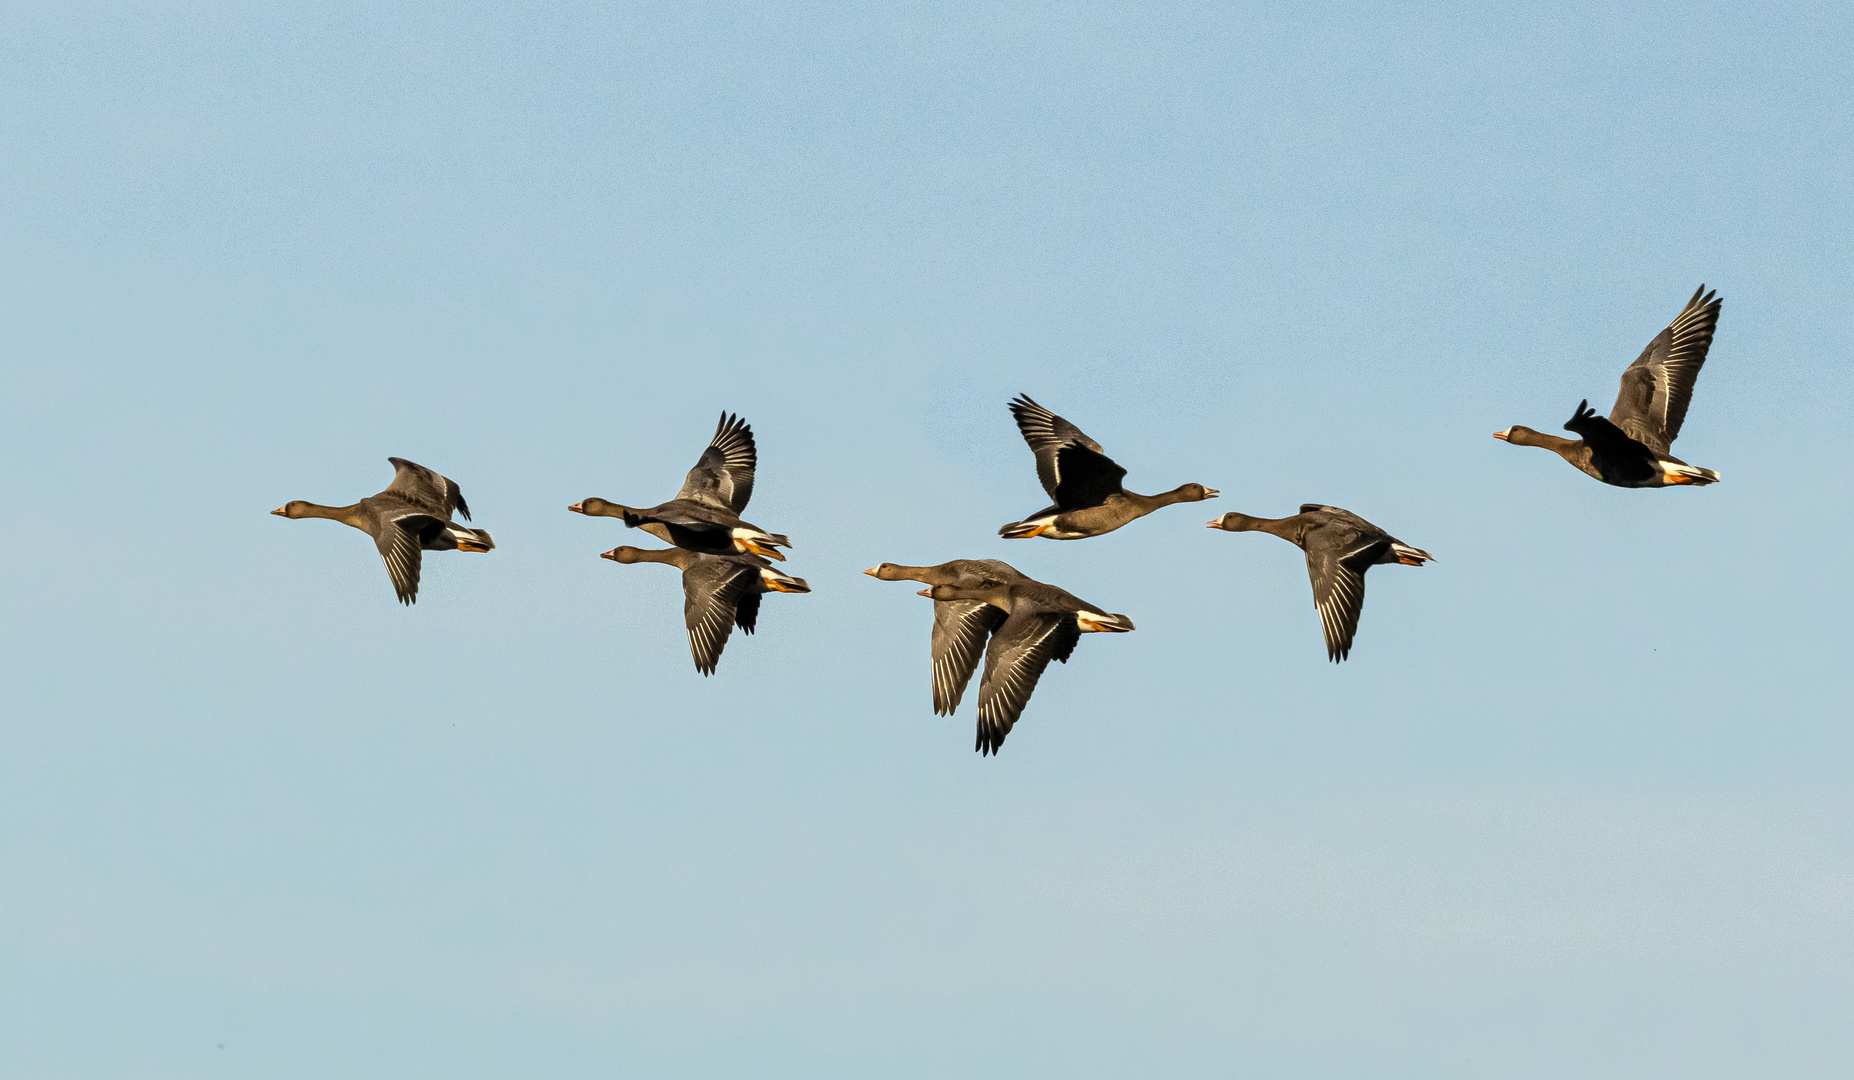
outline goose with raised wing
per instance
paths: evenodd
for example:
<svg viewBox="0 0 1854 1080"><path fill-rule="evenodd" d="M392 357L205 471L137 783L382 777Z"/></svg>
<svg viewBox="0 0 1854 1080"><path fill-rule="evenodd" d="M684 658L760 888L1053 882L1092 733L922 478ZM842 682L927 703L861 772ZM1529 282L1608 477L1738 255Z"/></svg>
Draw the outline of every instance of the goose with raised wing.
<svg viewBox="0 0 1854 1080"><path fill-rule="evenodd" d="M985 649L989 637L1005 620L1007 612L982 600L944 600L935 602L931 642L932 699L936 715L951 715L955 711ZM1010 565L999 560L960 560L929 566L911 566L886 562L863 572L884 581L909 580L925 584L980 588L986 581L1025 582L1030 580Z"/></svg>
<svg viewBox="0 0 1854 1080"><path fill-rule="evenodd" d="M740 519L752 495L757 459L751 427L740 417L723 413L712 438L675 499L649 508L636 508L595 498L573 504L567 509L592 516L620 517L629 527L642 528L683 550L718 555L745 553L781 561L784 557L775 548L792 546L789 538L763 530Z"/></svg>
<svg viewBox="0 0 1854 1080"><path fill-rule="evenodd" d="M1126 615L1111 614L1057 587L1029 579L1007 581L989 578L972 587L938 583L918 593L939 602L978 601L1004 612L1006 616L991 633L980 690L975 750L984 755L996 754L1020 716L1051 659L1066 663L1082 633L1129 633L1135 626Z"/></svg>
<svg viewBox="0 0 1854 1080"><path fill-rule="evenodd" d="M452 480L406 459L390 457L396 475L385 490L347 506L327 506L296 499L270 513L289 519L322 518L338 521L368 533L375 541L399 600L409 606L417 600L423 550L485 552L495 548L489 531L456 524L453 513L468 520L471 514L459 487Z"/></svg>
<svg viewBox="0 0 1854 1080"><path fill-rule="evenodd" d="M1166 505L1216 498L1218 491L1192 482L1150 497L1127 490L1121 485L1127 471L1106 455L1101 446L1068 421L1045 408L1026 395L1020 395L1008 405L1023 436L1034 454L1038 477L1054 504L1020 521L1009 523L999 530L1001 536L1011 539L1042 537L1059 540L1073 540L1103 535Z"/></svg>
<svg viewBox="0 0 1854 1080"><path fill-rule="evenodd" d="M1659 333L1622 375L1618 396L1608 418L1599 417L1584 399L1564 427L1581 437L1573 441L1515 424L1493 436L1514 445L1542 447L1554 451L1579 470L1609 485L1640 488L1712 484L1720 479L1719 472L1689 464L1671 455L1671 445L1679 434L1689 406L1696 378L1709 353L1723 301L1702 284L1673 322Z"/></svg>
<svg viewBox="0 0 1854 1080"><path fill-rule="evenodd" d="M705 676L713 673L735 624L745 633L754 634L761 596L769 592L806 593L810 591L807 581L776 571L768 560L749 554L709 555L677 548L652 550L620 545L600 557L627 564L642 562L667 564L681 569L686 627L695 667Z"/></svg>
<svg viewBox="0 0 1854 1080"><path fill-rule="evenodd" d="M1341 508L1316 504L1304 504L1297 515L1280 519L1257 518L1232 511L1208 523L1210 528L1233 532L1262 531L1289 541L1303 549L1329 656L1334 663L1347 659L1356 633L1364 597L1364 573L1374 564L1395 564L1420 566L1434 559L1429 553L1402 542L1359 516Z"/></svg>

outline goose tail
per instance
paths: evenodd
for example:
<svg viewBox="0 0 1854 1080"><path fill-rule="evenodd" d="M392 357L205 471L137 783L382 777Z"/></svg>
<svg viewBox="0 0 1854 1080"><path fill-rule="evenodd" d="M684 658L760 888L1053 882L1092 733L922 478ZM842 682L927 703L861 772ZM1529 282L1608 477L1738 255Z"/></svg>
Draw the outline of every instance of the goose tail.
<svg viewBox="0 0 1854 1080"><path fill-rule="evenodd" d="M791 593L807 593L811 591L808 582L804 579L784 574L767 567L761 571L763 581L768 588L778 592Z"/></svg>
<svg viewBox="0 0 1854 1080"><path fill-rule="evenodd" d="M1393 541L1392 550L1397 562L1403 565L1420 566L1430 561L1434 561L1434 557L1424 550L1405 544L1399 541Z"/></svg>
<svg viewBox="0 0 1854 1080"><path fill-rule="evenodd" d="M1720 481L1720 474L1713 470L1691 465L1663 460L1661 464L1666 484L1702 486Z"/></svg>
<svg viewBox="0 0 1854 1080"><path fill-rule="evenodd" d="M466 552L487 552L496 546L490 533L486 530L453 525L450 531L457 544L457 549Z"/></svg>
<svg viewBox="0 0 1854 1080"><path fill-rule="evenodd" d="M1031 519L1009 523L1001 527L999 531L1000 536L1007 539L1026 539L1041 536L1051 523L1047 520L1041 519Z"/></svg>

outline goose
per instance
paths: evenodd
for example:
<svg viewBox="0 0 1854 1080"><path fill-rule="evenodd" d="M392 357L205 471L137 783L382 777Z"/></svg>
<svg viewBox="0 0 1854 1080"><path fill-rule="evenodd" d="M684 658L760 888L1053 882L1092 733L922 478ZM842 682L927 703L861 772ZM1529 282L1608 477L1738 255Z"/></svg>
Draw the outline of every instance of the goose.
<svg viewBox="0 0 1854 1080"><path fill-rule="evenodd" d="M1348 510L1319 504L1303 504L1298 515L1280 519L1265 519L1232 512L1208 523L1210 528L1233 532L1264 531L1303 548L1316 604L1322 623L1329 659L1335 664L1348 658L1362 608L1365 572L1375 563L1421 566L1435 558L1425 551L1406 544Z"/></svg>
<svg viewBox="0 0 1854 1080"><path fill-rule="evenodd" d="M788 537L770 533L739 519L752 494L757 457L751 428L742 418L723 413L711 442L689 473L676 499L643 510L594 498L570 505L568 510L595 516L619 516L629 527L641 528L679 548L700 553L720 555L743 553L784 561L776 547L791 547Z"/></svg>
<svg viewBox="0 0 1854 1080"><path fill-rule="evenodd" d="M931 646L932 695L935 715L953 715L991 634L1005 620L1006 612L982 600L951 600L935 602ZM884 563L863 572L884 581L910 580L930 585L946 584L964 588L978 588L987 580L1006 582L1030 581L1012 566L999 560L960 560L924 567Z"/></svg>
<svg viewBox="0 0 1854 1080"><path fill-rule="evenodd" d="M998 532L1007 539L1045 538L1071 540L1103 535L1169 504L1214 499L1220 492L1196 483L1187 483L1167 492L1149 496L1127 491L1121 484L1127 471L1105 455L1100 445L1063 418L1036 403L1026 394L1012 400L1009 407L1023 436L1034 453L1038 477L1054 504L1022 520L1006 524Z"/></svg>
<svg viewBox="0 0 1854 1080"><path fill-rule="evenodd" d="M777 571L765 559L746 554L722 555L701 554L677 548L655 550L621 546L599 556L623 564L646 562L675 566L681 570L685 602L685 620L694 664L704 676L713 674L734 624L748 634L754 633L761 596L767 592L809 593L807 581Z"/></svg>
<svg viewBox="0 0 1854 1080"><path fill-rule="evenodd" d="M1706 360L1723 301L1702 284L1673 322L1661 331L1622 375L1618 395L1608 419L1600 418L1584 399L1564 427L1581 437L1572 441L1515 424L1493 436L1512 445L1545 447L1585 473L1612 486L1640 488L1711 484L1721 479L1717 471L1690 465L1669 453L1684 423L1697 375Z"/></svg>
<svg viewBox="0 0 1854 1080"><path fill-rule="evenodd" d="M987 756L996 754L1021 714L1047 664L1053 659L1066 662L1083 632L1125 633L1136 628L1128 616L1108 613L1059 588L1027 578L1016 582L988 579L971 588L939 583L918 593L938 602L979 601L1005 612L1005 617L992 633L986 652L986 667L981 681L975 751Z"/></svg>
<svg viewBox="0 0 1854 1080"><path fill-rule="evenodd" d="M486 552L496 547L488 531L455 524L453 511L468 521L471 512L456 482L406 459L389 456L396 475L385 490L347 506L333 507L296 499L270 513L287 519L322 518L338 521L364 531L374 538L400 602L408 606L416 602L423 550L457 550L467 552Z"/></svg>

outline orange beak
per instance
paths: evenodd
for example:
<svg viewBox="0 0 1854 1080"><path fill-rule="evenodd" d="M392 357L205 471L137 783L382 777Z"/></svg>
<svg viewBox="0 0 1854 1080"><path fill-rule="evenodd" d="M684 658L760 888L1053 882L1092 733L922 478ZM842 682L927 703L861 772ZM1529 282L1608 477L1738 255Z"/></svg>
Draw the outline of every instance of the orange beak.
<svg viewBox="0 0 1854 1080"><path fill-rule="evenodd" d="M577 502L570 505L567 509L571 512L584 514L583 502Z"/></svg>
<svg viewBox="0 0 1854 1080"><path fill-rule="evenodd" d="M1507 432L1503 430L1503 431L1493 433L1493 437L1502 441L1508 441L1508 436Z"/></svg>
<svg viewBox="0 0 1854 1080"><path fill-rule="evenodd" d="M931 588L924 588L915 595L931 598L932 596L932 592Z"/></svg>
<svg viewBox="0 0 1854 1080"><path fill-rule="evenodd" d="M287 517L287 507L281 507L270 512L271 515Z"/></svg>

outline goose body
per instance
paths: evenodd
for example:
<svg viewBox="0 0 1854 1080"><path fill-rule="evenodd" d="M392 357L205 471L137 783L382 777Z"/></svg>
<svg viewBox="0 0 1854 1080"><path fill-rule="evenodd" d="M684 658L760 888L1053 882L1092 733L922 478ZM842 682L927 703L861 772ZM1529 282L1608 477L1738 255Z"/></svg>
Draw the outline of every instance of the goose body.
<svg viewBox="0 0 1854 1080"><path fill-rule="evenodd" d="M1260 531L1283 538L1303 549L1329 656L1335 664L1347 658L1355 636L1364 598L1364 573L1374 564L1395 564L1420 566L1434 559L1429 553L1401 542L1363 518L1344 509L1317 504L1304 504L1297 515L1280 519L1265 519L1232 512L1208 523L1210 528L1233 532Z"/></svg>
<svg viewBox="0 0 1854 1080"><path fill-rule="evenodd" d="M1041 537L1060 540L1071 540L1103 535L1169 504L1216 498L1218 491L1193 482L1151 497L1126 490L1121 483L1127 471L1105 455L1100 445L1071 423L1022 394L1009 405L1020 431L1035 455L1038 477L1052 501L1052 505L1022 520L1002 526L1000 535L1012 539Z"/></svg>
<svg viewBox="0 0 1854 1080"><path fill-rule="evenodd" d="M620 546L600 556L621 563L654 562L680 568L685 601L685 621L694 665L704 676L712 674L735 624L746 634L754 633L761 596L768 592L809 593L808 582L776 571L768 560L749 554L710 555L677 548L657 550Z"/></svg>
<svg viewBox="0 0 1854 1080"><path fill-rule="evenodd" d="M423 550L485 552L495 548L489 531L456 524L453 513L469 520L470 512L459 487L446 477L406 459L390 457L396 475L387 489L347 506L325 506L296 499L270 513L291 519L322 518L339 521L369 534L374 539L400 601L408 606L417 600Z"/></svg>
<svg viewBox="0 0 1854 1080"><path fill-rule="evenodd" d="M1681 430L1698 374L1707 357L1723 302L1702 285L1671 324L1658 334L1622 375L1617 399L1608 418L1599 417L1585 399L1564 427L1581 437L1573 441L1515 424L1493 436L1514 445L1542 447L1553 451L1584 473L1613 486L1640 488L1712 484L1721 478L1716 471L1691 465L1671 455L1671 446Z"/></svg>
<svg viewBox="0 0 1854 1080"><path fill-rule="evenodd" d="M919 594L939 602L978 601L1005 613L991 633L980 691L975 750L985 755L996 754L1023 711L1044 670L1052 659L1067 663L1081 634L1095 632L1123 633L1135 629L1130 618L1105 611L1057 587L1029 579L1006 581L989 578L972 587L937 583Z"/></svg>
<svg viewBox="0 0 1854 1080"><path fill-rule="evenodd" d="M653 507L640 509L591 497L567 509L592 516L620 517L629 527L640 528L684 550L711 555L748 554L783 561L777 547L791 547L789 538L763 530L740 519L751 497L758 457L750 426L742 418L723 413L711 442L688 474L676 498Z"/></svg>
<svg viewBox="0 0 1854 1080"><path fill-rule="evenodd" d="M934 619L931 636L932 699L936 715L951 715L955 711L984 651L989 637L1005 620L1006 612L982 600L939 600L934 603ZM988 560L955 560L928 567L907 566L886 562L863 572L881 580L910 580L929 585L950 585L962 588L979 588L988 580L1003 582L1030 581L1007 562Z"/></svg>

